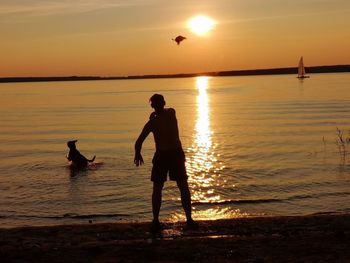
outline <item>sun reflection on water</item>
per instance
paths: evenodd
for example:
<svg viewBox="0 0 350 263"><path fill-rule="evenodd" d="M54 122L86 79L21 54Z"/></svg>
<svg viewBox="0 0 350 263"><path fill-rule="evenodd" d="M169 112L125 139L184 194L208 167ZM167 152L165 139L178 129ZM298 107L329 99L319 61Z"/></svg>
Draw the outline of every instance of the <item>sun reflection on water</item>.
<svg viewBox="0 0 350 263"><path fill-rule="evenodd" d="M225 180L221 178L220 171L225 167L216 158L220 155L215 152L217 144L213 142L213 132L211 128L210 117L210 99L208 95L208 92L210 77L196 77L197 99L197 119L194 132L193 145L188 150L188 156L186 161L186 165L189 176L189 184L191 185L192 199L193 202L203 204L214 204L210 208L205 209L201 208L193 207L195 218L200 219L215 219L232 217L232 210L215 205L215 204L219 204L222 199L221 195L216 191L224 186ZM240 211L234 211L235 216Z"/></svg>
<svg viewBox="0 0 350 263"><path fill-rule="evenodd" d="M213 186L215 183L215 177L220 176L214 174L220 170L217 166L217 161L214 150L216 146L213 144L212 137L213 133L210 126L210 116L209 99L207 91L210 77L198 77L196 80L196 87L198 92L197 101L197 119L195 127L194 142L192 146L189 150L192 154L187 160L188 166L188 172L190 176L189 182L192 184L192 197L193 201L213 202L220 201L220 195L216 194Z"/></svg>

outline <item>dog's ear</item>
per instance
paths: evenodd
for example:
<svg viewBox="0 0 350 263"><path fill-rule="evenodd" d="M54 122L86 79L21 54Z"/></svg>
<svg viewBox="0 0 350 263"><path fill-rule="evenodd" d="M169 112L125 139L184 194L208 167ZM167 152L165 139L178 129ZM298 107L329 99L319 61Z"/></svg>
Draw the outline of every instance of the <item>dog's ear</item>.
<svg viewBox="0 0 350 263"><path fill-rule="evenodd" d="M68 140L67 145L69 148L74 147L75 147L75 142L76 144L77 140L71 140L73 141L69 141Z"/></svg>

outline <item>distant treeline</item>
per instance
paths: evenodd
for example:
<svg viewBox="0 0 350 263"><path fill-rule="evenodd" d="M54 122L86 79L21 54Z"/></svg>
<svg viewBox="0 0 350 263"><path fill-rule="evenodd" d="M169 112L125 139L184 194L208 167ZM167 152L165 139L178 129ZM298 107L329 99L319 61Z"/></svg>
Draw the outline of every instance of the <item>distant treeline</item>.
<svg viewBox="0 0 350 263"><path fill-rule="evenodd" d="M235 76L256 75L271 75L292 74L297 74L298 72L298 68L294 67L290 67L292 68L282 68L266 69L246 70L226 71L218 72L217 74L213 74L213 75L218 76ZM333 66L321 66L305 67L305 70L307 74L316 73L329 73L350 72L350 65L335 65Z"/></svg>
<svg viewBox="0 0 350 263"><path fill-rule="evenodd" d="M0 78L0 83L19 82L41 82L60 81L80 81L95 80L99 80L104 78L93 76L68 76L66 77L12 77Z"/></svg>
<svg viewBox="0 0 350 263"><path fill-rule="evenodd" d="M180 78L202 76L238 76L261 75L272 75L293 74L297 74L298 69L295 67L291 67L289 68L258 69L252 70L234 70L230 71L210 72L183 74L150 75L125 76L113 77L85 76L52 77L12 77L0 78L0 83L21 82L37 82L60 81L80 81L103 80L128 79L172 78ZM329 73L350 72L350 65L335 65L331 66L321 66L305 67L307 74L316 73Z"/></svg>

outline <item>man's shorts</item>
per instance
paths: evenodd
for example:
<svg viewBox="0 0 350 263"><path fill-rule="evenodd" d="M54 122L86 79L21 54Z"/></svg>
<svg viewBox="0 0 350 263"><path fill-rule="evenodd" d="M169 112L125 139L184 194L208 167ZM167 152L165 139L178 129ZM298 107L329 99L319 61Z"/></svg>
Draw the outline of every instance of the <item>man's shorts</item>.
<svg viewBox="0 0 350 263"><path fill-rule="evenodd" d="M174 181L178 181L187 180L187 176L185 164L185 155L182 149L175 149L177 150L161 151L156 151L152 161L153 165L151 177L151 181L156 182L163 182L167 180L167 174L169 173L170 180Z"/></svg>

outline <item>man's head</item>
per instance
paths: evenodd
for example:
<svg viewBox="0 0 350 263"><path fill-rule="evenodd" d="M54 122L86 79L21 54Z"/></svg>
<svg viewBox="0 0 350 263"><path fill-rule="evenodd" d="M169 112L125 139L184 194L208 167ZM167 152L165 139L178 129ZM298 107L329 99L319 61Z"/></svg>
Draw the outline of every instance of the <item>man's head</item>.
<svg viewBox="0 0 350 263"><path fill-rule="evenodd" d="M151 102L151 107L155 109L157 112L157 110L161 110L163 109L165 105L165 101L163 96L160 94L154 94L150 99L149 101Z"/></svg>

